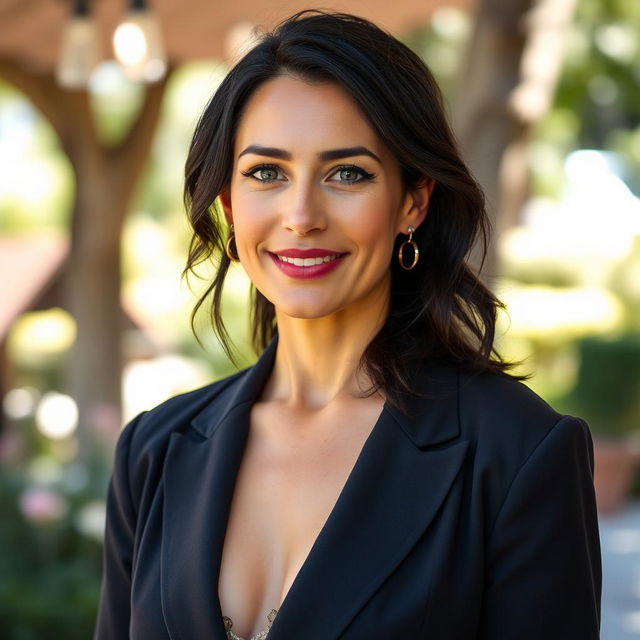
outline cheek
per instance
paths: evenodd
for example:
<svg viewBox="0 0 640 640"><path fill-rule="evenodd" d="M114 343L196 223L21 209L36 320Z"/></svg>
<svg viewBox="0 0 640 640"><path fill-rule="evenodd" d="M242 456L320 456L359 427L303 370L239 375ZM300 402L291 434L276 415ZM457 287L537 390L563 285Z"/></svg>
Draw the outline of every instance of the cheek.
<svg viewBox="0 0 640 640"><path fill-rule="evenodd" d="M357 243L363 247L371 247L384 254L391 251L395 237L395 213L389 203L380 200L370 201L366 207L362 207L350 221L352 236Z"/></svg>
<svg viewBox="0 0 640 640"><path fill-rule="evenodd" d="M234 227L236 233L237 243L241 252L244 247L248 249L264 239L266 229L268 229L270 221L269 210L263 198L255 197L255 194L249 193L232 194L232 208Z"/></svg>

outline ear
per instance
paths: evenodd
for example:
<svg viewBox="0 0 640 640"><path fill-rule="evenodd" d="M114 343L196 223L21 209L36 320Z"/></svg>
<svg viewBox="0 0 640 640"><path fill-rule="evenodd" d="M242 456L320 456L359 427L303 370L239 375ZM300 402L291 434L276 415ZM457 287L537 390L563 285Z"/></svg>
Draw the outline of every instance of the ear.
<svg viewBox="0 0 640 640"><path fill-rule="evenodd" d="M412 226L416 229L421 225L426 218L432 194L436 183L434 179L425 177L418 182L415 187L407 191L402 215L400 215L398 233L407 233L408 226Z"/></svg>
<svg viewBox="0 0 640 640"><path fill-rule="evenodd" d="M230 193L230 187L225 187L218 195L219 200L222 207L223 212L228 224L231 225L233 221L231 202Z"/></svg>

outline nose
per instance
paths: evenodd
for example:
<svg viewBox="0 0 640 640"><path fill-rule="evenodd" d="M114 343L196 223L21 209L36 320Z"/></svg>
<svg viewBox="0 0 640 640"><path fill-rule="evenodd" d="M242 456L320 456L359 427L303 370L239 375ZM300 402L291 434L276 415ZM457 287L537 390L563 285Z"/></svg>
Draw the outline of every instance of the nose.
<svg viewBox="0 0 640 640"><path fill-rule="evenodd" d="M283 227L293 232L298 236L304 236L311 232L326 229L326 217L323 208L320 195L310 180L299 183L289 190L287 202L284 203L283 222Z"/></svg>

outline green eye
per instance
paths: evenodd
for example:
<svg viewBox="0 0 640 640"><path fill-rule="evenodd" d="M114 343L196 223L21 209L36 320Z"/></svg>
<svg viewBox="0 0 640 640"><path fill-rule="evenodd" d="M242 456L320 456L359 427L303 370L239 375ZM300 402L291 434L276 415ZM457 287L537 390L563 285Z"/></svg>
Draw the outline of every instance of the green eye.
<svg viewBox="0 0 640 640"><path fill-rule="evenodd" d="M268 183L284 179L284 176L281 175L279 167L272 165L266 165L257 166L247 171L240 171L241 174L263 183Z"/></svg>
<svg viewBox="0 0 640 640"><path fill-rule="evenodd" d="M376 176L355 165L345 165L336 168L333 174L333 181L344 184L353 184L371 180Z"/></svg>
<svg viewBox="0 0 640 640"><path fill-rule="evenodd" d="M276 169L268 167L264 167L260 169L259 168L258 172L259 179L265 181L269 181L277 179L278 173Z"/></svg>
<svg viewBox="0 0 640 640"><path fill-rule="evenodd" d="M352 182L357 181L359 176L357 172L353 169L349 168L344 168L346 169L341 169L339 175L341 180L347 182Z"/></svg>

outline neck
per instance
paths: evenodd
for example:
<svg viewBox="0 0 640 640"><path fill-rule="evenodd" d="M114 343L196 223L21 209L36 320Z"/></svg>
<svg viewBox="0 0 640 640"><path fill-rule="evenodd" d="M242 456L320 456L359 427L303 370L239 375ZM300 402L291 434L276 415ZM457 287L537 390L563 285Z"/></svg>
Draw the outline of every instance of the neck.
<svg viewBox="0 0 640 640"><path fill-rule="evenodd" d="M276 311L279 338L275 363L271 378L262 398L284 402L293 408L321 409L336 400L364 397L372 386L372 381L359 366L363 352L384 324L388 312L389 296L389 282L383 287L361 300L329 316L311 319L295 318Z"/></svg>

